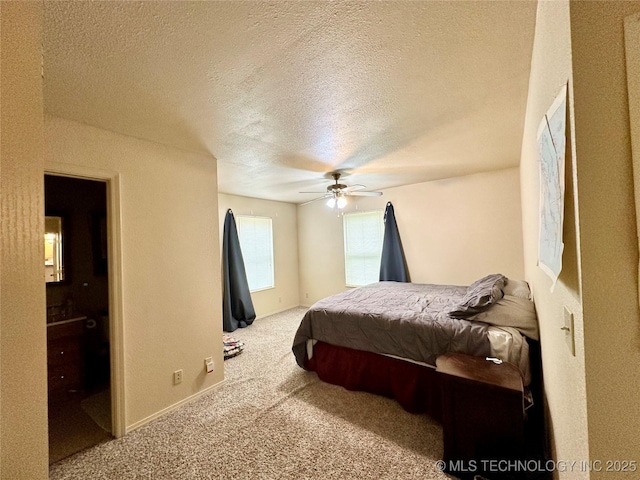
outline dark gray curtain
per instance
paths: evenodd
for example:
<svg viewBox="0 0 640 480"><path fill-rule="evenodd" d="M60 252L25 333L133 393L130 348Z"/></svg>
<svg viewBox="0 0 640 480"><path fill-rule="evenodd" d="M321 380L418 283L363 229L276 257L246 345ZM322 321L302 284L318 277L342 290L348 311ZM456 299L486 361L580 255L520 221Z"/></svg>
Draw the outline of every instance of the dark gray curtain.
<svg viewBox="0 0 640 480"><path fill-rule="evenodd" d="M379 281L386 281L409 282L410 280L401 241L396 222L393 205L388 201L385 211L384 221L385 227L382 255Z"/></svg>
<svg viewBox="0 0 640 480"><path fill-rule="evenodd" d="M242 328L252 324L256 316L251 297L241 250L234 216L230 209L226 212L223 235L223 253L222 257L223 269L223 331L232 332L238 328Z"/></svg>

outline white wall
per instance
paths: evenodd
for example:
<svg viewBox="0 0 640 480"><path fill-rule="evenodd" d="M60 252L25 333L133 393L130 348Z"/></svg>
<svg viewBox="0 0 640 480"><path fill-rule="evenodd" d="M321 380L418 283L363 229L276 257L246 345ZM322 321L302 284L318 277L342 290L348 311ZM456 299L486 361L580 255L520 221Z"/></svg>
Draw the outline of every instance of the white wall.
<svg viewBox="0 0 640 480"><path fill-rule="evenodd" d="M467 285L489 273L502 273L508 277L520 279L524 277L522 246L519 169L514 168L504 170L386 189L381 197L350 197L345 212L384 209L389 200L393 205L412 282ZM298 227L300 259L300 298L302 304L309 305L322 298L345 290L343 233L342 218L320 201L298 207Z"/></svg>
<svg viewBox="0 0 640 480"><path fill-rule="evenodd" d="M222 333L216 162L214 158L188 152L125 136L55 117L45 117L46 163L76 165L118 173L120 177L122 233L123 299L123 317L125 360L125 407L127 428L135 428L165 409L221 382L223 378ZM217 367L214 373L206 375L203 358L213 356ZM173 386L173 372L179 369L184 371L182 384Z"/></svg>
<svg viewBox="0 0 640 480"><path fill-rule="evenodd" d="M220 193L218 207L220 235L220 245L222 245L222 235L225 216L228 209L232 209L234 216L243 215L250 215L268 217L272 218L274 261L275 288L254 292L251 295L257 317L264 317L299 305L298 284L298 254L296 205L288 203L257 199Z"/></svg>
<svg viewBox="0 0 640 480"><path fill-rule="evenodd" d="M623 26L625 16L640 12L640 2L570 2L575 110L575 135L579 205L586 381L590 457L596 459L640 459L640 403L637 396L640 383L640 314L638 304L638 238L634 219L637 213L634 206L632 164ZM638 472L627 472L615 478L638 478ZM611 477L603 472L590 476L594 478Z"/></svg>
<svg viewBox="0 0 640 480"><path fill-rule="evenodd" d="M43 106L41 69L42 39L42 4L38 2L0 2L1 33L0 74L1 89L0 196L1 213L0 248L0 399L0 478L8 480L31 480L48 478L47 400L45 293L43 258L44 211L42 110Z"/></svg>
<svg viewBox="0 0 640 480"><path fill-rule="evenodd" d="M640 441L640 410L636 391L640 383L640 340L637 289L638 245L634 210L623 29L624 17L640 10L640 2L539 2L521 165L526 279L532 284L540 324L544 379L548 406L553 454L556 459L581 461L637 460ZM560 88L569 80L569 102L568 155L566 180L563 270L554 291L550 293L550 281L536 265L538 226L539 185L535 134L538 124ZM576 356L570 355L561 330L564 305L574 312ZM559 478L637 478L637 471L620 473L569 471L555 473Z"/></svg>
<svg viewBox="0 0 640 480"><path fill-rule="evenodd" d="M571 60L570 15L568 2L539 2L527 109L524 131L521 164L525 273L533 291L540 327L544 383L547 403L551 453L555 459L580 460L589 458L587 431L587 411L584 356L583 319L580 286L579 240L576 231L579 223L576 214L577 190L575 186L575 140L573 136L573 90ZM537 266L540 186L536 135L539 123L563 86L569 81L569 107L570 123L567 127L567 143L570 147L566 161L566 176L563 269L553 294L550 290L552 281ZM576 356L572 356L566 344L562 328L564 305L574 313L575 340ZM585 472L564 473L569 478L589 478Z"/></svg>

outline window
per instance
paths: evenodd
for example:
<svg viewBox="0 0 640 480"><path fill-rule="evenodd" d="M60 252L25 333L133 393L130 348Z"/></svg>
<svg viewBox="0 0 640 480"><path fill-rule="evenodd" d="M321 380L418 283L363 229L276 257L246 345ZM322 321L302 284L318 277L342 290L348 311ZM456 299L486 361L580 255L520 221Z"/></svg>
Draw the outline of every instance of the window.
<svg viewBox="0 0 640 480"><path fill-rule="evenodd" d="M239 240L247 276L250 291L257 291L274 287L274 268L273 253L272 230L272 219L267 217L243 216L236 216L236 221Z"/></svg>
<svg viewBox="0 0 640 480"><path fill-rule="evenodd" d="M344 226L345 268L347 286L361 286L379 281L380 266L384 231L383 211L369 211L370 212L344 214L343 218Z"/></svg>

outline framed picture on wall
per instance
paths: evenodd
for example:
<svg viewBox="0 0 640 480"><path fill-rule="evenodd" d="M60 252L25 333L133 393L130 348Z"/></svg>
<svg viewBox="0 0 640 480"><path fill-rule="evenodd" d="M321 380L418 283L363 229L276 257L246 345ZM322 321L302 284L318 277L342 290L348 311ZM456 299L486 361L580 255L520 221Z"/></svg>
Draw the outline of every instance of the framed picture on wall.
<svg viewBox="0 0 640 480"><path fill-rule="evenodd" d="M93 262L94 272L95 275L107 275L108 271L108 242L106 214L105 212L99 212L91 215L92 243Z"/></svg>

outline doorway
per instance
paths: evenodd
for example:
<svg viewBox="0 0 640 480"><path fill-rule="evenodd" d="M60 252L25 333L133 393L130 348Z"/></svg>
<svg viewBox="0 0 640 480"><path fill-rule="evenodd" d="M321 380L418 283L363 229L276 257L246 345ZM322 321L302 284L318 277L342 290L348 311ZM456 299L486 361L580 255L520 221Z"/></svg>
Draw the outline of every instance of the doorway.
<svg viewBox="0 0 640 480"><path fill-rule="evenodd" d="M107 182L45 174L45 265L47 301L47 352L49 423L49 442L50 464L84 449L113 438L111 411L111 334L109 308L108 233L107 210Z"/></svg>

